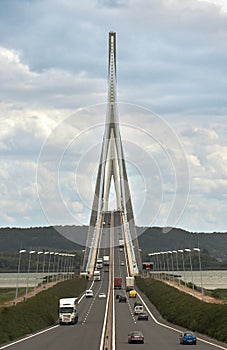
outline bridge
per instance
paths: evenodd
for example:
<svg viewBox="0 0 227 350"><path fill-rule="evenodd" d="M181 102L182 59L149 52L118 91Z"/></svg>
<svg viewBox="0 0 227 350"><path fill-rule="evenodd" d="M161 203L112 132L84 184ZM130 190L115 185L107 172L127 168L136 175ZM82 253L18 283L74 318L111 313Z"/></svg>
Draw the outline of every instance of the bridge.
<svg viewBox="0 0 227 350"><path fill-rule="evenodd" d="M136 231L132 204L125 163L118 119L116 97L116 34L111 32L109 36L109 56L108 77L109 85L105 132L103 138L102 147L88 234L86 248L83 261L83 269L89 277L88 288L93 290L93 298L86 298L85 293L80 296L78 304L79 319L76 325L61 326L57 323L53 326L12 343L4 345L0 349L19 350L72 350L76 349L87 350L122 350L127 349L131 346L128 342L128 334L136 329L144 334L144 344L132 345L133 349L144 349L175 350L179 346L179 338L182 328L176 325L172 325L164 320L147 298L138 291L136 299L130 297L126 290L126 281L128 277L138 276L142 267ZM227 349L225 345L199 334L197 348L201 350ZM148 321L139 321L134 313L134 300L141 303L148 316ZM115 211L108 210L108 203L111 184L112 179L115 185L117 206ZM93 276L96 266L97 258L103 258L108 256L110 261L100 269L100 281L95 281ZM117 277L122 280L121 290L114 289L113 280ZM125 299L124 304L117 298L119 292ZM100 299L100 293L105 293L106 298ZM119 247L119 240L123 241ZM70 297L74 296L73 291Z"/></svg>
<svg viewBox="0 0 227 350"><path fill-rule="evenodd" d="M120 219L118 229L122 231L122 235L121 239L123 239L129 268L129 276L137 276L141 269L141 260L131 198L121 137L118 117L117 98L117 90L116 83L117 79L116 70L116 33L110 31L109 36L108 65L108 98L106 116L106 124L103 139L100 159L91 214L89 227L86 245L83 262L83 270L92 278L98 254L103 231L102 229L108 213L108 205L111 183L113 180L116 193L116 208L119 214ZM111 229L108 234L112 234Z"/></svg>

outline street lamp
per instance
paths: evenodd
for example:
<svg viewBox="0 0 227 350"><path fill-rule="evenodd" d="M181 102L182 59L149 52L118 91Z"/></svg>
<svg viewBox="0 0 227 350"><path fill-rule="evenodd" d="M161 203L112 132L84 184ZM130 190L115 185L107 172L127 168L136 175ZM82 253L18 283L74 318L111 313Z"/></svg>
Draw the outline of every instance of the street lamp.
<svg viewBox="0 0 227 350"><path fill-rule="evenodd" d="M56 262L56 256L60 254L57 252L55 252L54 255L53 269L54 279L56 282L56 273L55 269L57 268L55 268Z"/></svg>
<svg viewBox="0 0 227 350"><path fill-rule="evenodd" d="M182 254L182 266L183 268L184 282L186 288L186 283L185 270L184 255L184 250L180 249L177 251Z"/></svg>
<svg viewBox="0 0 227 350"><path fill-rule="evenodd" d="M192 266L191 253L191 249L187 248L185 248L185 251L189 253L190 268L191 272L191 278L192 282L193 294L194 292L194 284L193 277Z"/></svg>
<svg viewBox="0 0 227 350"><path fill-rule="evenodd" d="M173 252L172 251L168 251L168 254L170 254L171 263L172 277L171 279L174 280L174 276L173 269L174 271L173 262L173 258L172 254Z"/></svg>
<svg viewBox="0 0 227 350"><path fill-rule="evenodd" d="M162 253L163 259L163 278L166 279L166 275L165 270L166 272L165 261L165 257L164 259L165 252L160 252L161 255Z"/></svg>
<svg viewBox="0 0 227 350"><path fill-rule="evenodd" d="M43 255L43 252L42 251L38 251L37 253L37 257L36 270L36 276L34 290L34 295L36 295L37 287L38 274L39 266L39 258L42 253Z"/></svg>
<svg viewBox="0 0 227 350"><path fill-rule="evenodd" d="M171 253L174 253L176 256L176 264L177 272L179 275L179 271L178 256L178 251L175 250ZM177 277L178 281L178 285L180 285L180 279L178 275Z"/></svg>
<svg viewBox="0 0 227 350"><path fill-rule="evenodd" d="M14 305L18 304L17 303L18 294L19 282L20 269L21 261L21 254L26 252L27 251L23 249L22 248L19 252L18 268L17 274L16 287L15 298Z"/></svg>
<svg viewBox="0 0 227 350"><path fill-rule="evenodd" d="M204 292L203 283L202 276L201 261L200 248L193 248L193 250L198 252L199 261L200 277L201 286L202 296L202 300L204 303Z"/></svg>
<svg viewBox="0 0 227 350"><path fill-rule="evenodd" d="M32 254L37 253L33 250L29 251L29 256L28 269L27 276L26 289L25 298L27 301L28 291L28 287L29 275L30 271L31 259Z"/></svg>
<svg viewBox="0 0 227 350"><path fill-rule="evenodd" d="M43 289L44 280L45 266L45 259L46 255L50 254L49 253L47 250L45 253L44 251L43 260L43 264L42 273L43 271L42 281L41 292Z"/></svg>
<svg viewBox="0 0 227 350"><path fill-rule="evenodd" d="M50 273L50 269L51 257L54 253L55 252L49 252L49 260L48 264L47 279L47 289L48 287L49 279L50 275L49 277Z"/></svg>

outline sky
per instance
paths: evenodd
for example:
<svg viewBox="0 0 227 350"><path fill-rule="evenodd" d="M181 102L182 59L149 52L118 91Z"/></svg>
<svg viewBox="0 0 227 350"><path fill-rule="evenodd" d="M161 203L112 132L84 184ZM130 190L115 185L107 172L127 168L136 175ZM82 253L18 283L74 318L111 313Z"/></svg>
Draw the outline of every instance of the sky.
<svg viewBox="0 0 227 350"><path fill-rule="evenodd" d="M178 227L194 232L227 232L227 226L227 56L227 6L224 0L34 0L0 0L0 197L0 227L24 227L58 225L87 225L89 221L105 123L107 95L108 32L113 31L117 33L117 95L120 126L136 224L142 226ZM112 187L110 197L110 209L115 209L115 194Z"/></svg>

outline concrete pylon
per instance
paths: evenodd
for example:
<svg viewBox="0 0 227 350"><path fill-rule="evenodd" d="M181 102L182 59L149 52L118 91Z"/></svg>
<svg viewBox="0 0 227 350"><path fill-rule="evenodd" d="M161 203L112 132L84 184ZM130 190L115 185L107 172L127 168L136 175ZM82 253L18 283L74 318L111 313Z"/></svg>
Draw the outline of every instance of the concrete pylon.
<svg viewBox="0 0 227 350"><path fill-rule="evenodd" d="M122 220L126 225L128 229L128 237L126 237L126 241L130 242L132 249L133 262L140 271L141 262L133 211L129 186L119 126L117 106L116 89L116 33L110 31L109 36L108 74L108 102L106 114L106 124L103 139L100 159L97 177L88 233L86 247L84 256L83 267L86 271L92 263L92 256L94 263L94 258L97 248L99 231L99 226L102 221L102 217L104 212L108 211L108 204L112 179L115 187L117 208L122 214Z"/></svg>

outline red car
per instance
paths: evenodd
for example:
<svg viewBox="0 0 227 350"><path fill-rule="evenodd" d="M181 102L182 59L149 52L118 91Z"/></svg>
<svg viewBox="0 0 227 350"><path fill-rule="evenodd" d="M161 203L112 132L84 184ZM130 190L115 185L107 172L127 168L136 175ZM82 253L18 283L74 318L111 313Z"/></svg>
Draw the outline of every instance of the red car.
<svg viewBox="0 0 227 350"><path fill-rule="evenodd" d="M128 334L128 343L142 343L143 345L144 341L144 337L141 331L134 331Z"/></svg>

